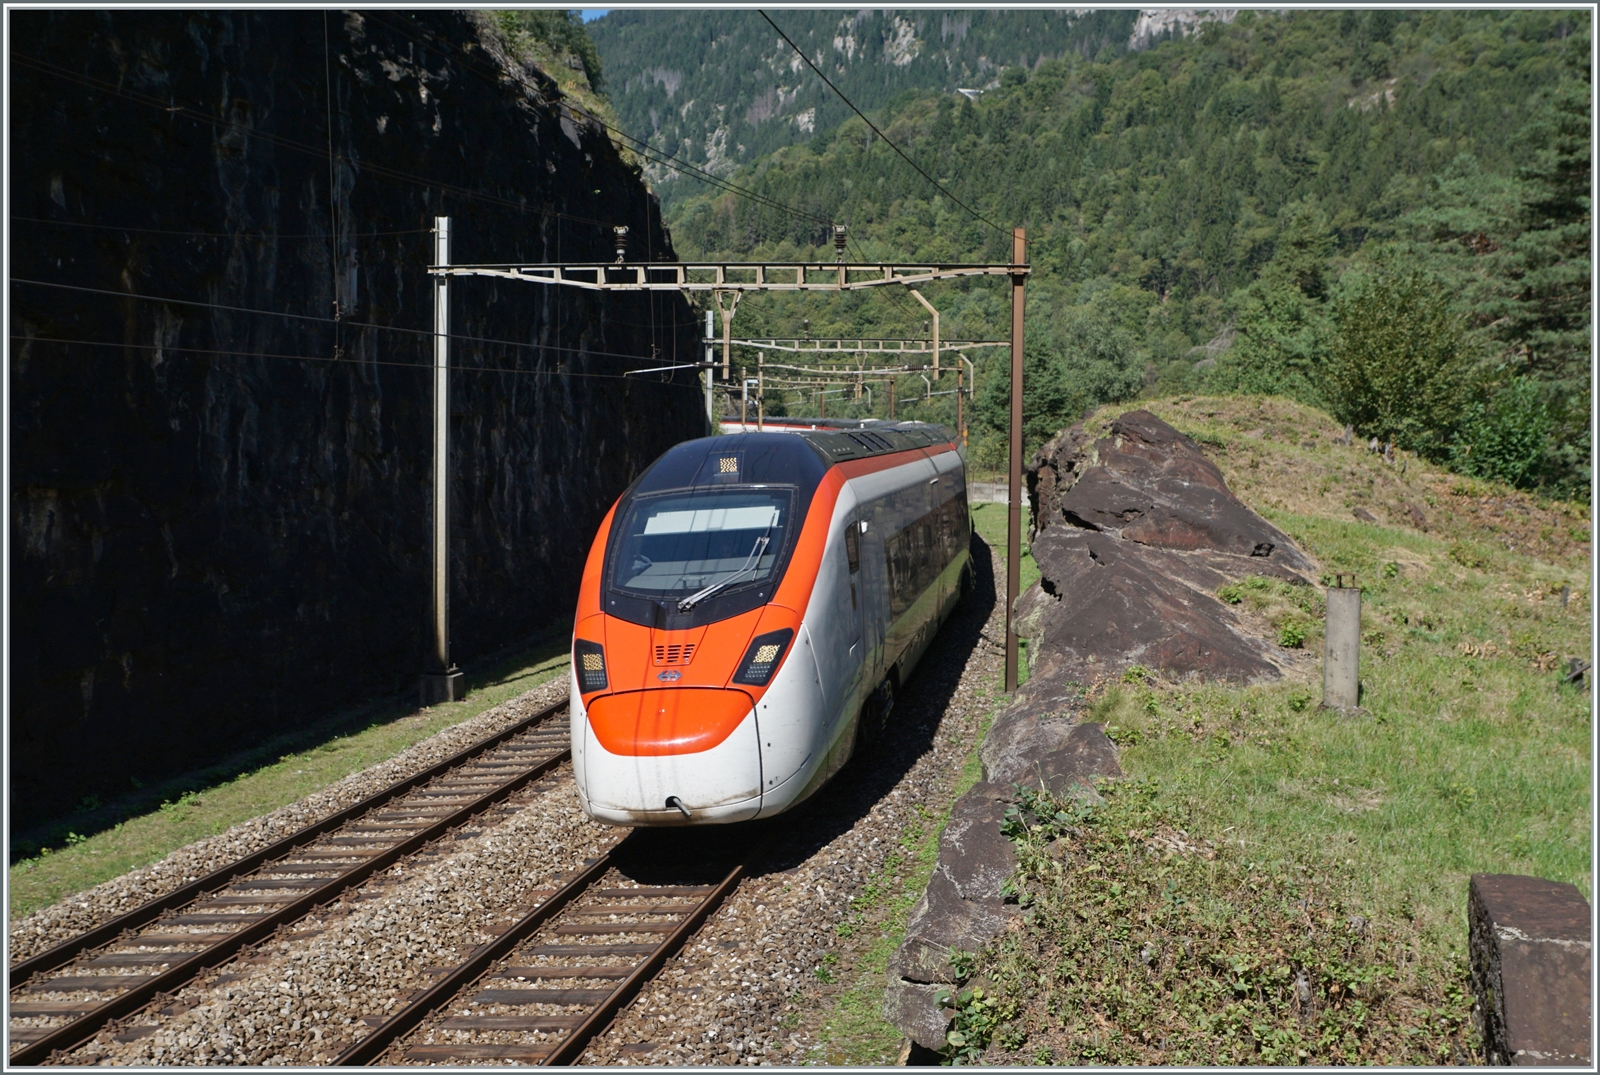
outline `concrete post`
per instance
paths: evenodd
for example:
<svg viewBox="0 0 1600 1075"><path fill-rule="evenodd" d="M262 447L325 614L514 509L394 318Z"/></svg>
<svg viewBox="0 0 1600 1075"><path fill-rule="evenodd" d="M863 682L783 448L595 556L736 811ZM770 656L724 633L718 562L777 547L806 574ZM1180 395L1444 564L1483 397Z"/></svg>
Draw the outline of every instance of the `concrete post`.
<svg viewBox="0 0 1600 1075"><path fill-rule="evenodd" d="M1327 615L1325 633L1324 690L1323 707L1337 709L1353 709L1359 705L1359 661L1361 593L1354 576L1336 575L1336 585L1326 592ZM1348 587L1343 584L1347 576L1352 584Z"/></svg>
<svg viewBox="0 0 1600 1075"><path fill-rule="evenodd" d="M435 352L433 390L433 438L432 575L431 600L433 644L430 663L434 666L421 676L419 693L422 706L457 700L464 696L463 676L450 661L448 600L449 474L449 316L448 275L435 275L434 332ZM450 265L449 241L450 217L435 217L435 266Z"/></svg>

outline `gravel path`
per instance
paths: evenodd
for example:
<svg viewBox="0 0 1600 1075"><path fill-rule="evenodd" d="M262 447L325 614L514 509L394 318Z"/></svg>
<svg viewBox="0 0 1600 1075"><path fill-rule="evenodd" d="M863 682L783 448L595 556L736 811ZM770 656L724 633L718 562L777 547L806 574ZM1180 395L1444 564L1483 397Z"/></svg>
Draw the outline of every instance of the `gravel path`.
<svg viewBox="0 0 1600 1075"><path fill-rule="evenodd" d="M179 849L159 861L62 900L10 924L10 961L18 962L130 910L356 802L463 749L566 696L568 681L562 676L425 739L385 762L351 775L303 799Z"/></svg>
<svg viewBox="0 0 1600 1075"><path fill-rule="evenodd" d="M898 893L903 877L880 874L900 847L900 835L909 826L947 810L964 760L976 744L983 721L999 704L994 689L1004 658L987 639L1003 637L1003 602L993 599L992 573L979 570L980 586L941 630L898 701L892 718L895 740L854 762L807 805L790 814L768 854L692 941L591 1046L579 1063L601 1065L788 1065L829 1060L816 1054L816 1035L831 1006L826 1001L849 984L850 970L883 934L875 920L856 922L849 937L839 937L838 927L851 914L851 902L871 881ZM814 976L828 955L839 984L827 987Z"/></svg>

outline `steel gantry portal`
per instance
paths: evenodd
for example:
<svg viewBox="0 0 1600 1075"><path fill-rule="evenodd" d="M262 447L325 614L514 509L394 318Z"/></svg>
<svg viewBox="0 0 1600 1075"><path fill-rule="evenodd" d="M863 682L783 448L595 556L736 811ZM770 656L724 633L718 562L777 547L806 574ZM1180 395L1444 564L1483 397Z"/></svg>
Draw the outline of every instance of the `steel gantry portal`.
<svg viewBox="0 0 1600 1075"><path fill-rule="evenodd" d="M738 300L749 292L843 292L885 287L906 287L937 318L937 312L914 287L940 281L989 277L1005 278L1012 284L1010 466L1007 555L1005 690L1011 693L1017 686L1017 641L1013 621L1019 578L1022 417L1023 291L1029 271L1024 230L1013 229L1012 262L1002 264L944 263L844 262L843 225L833 227L840 258L837 262L627 262L625 229L615 228L618 256L616 262L489 264L449 265L447 247L439 244L437 262L428 268L437 286L436 318L447 317L446 283L450 277L476 276L596 291L643 291L710 292L723 317L722 380L730 380L731 323ZM917 348L901 347L897 353L932 353L935 376L940 353L1000 343L975 341L941 345L936 322L931 348L925 340ZM436 593L436 655L448 662L447 621ZM747 343L760 349L805 351L810 341L773 340ZM446 489L436 476L435 518L446 514ZM668 367L705 369L709 396L711 362ZM435 579L442 577L444 554L435 546ZM435 388L435 408L445 406L447 385ZM442 441L434 447L441 455L449 449ZM448 218L439 218L440 229L448 229ZM424 677L424 695L430 688L429 677ZM448 368L446 360L439 356L438 366ZM446 662L445 675L454 670Z"/></svg>

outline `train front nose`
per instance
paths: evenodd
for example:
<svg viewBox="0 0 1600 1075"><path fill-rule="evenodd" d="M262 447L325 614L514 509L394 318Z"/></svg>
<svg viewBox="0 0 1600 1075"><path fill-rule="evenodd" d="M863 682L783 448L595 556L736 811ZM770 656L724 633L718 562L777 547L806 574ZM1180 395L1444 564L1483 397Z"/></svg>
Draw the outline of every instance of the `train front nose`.
<svg viewBox="0 0 1600 1075"><path fill-rule="evenodd" d="M584 733L582 790L588 812L597 819L621 825L675 825L748 820L760 812L762 783L760 740L753 700L744 690L688 687L629 691L595 698L588 707Z"/></svg>

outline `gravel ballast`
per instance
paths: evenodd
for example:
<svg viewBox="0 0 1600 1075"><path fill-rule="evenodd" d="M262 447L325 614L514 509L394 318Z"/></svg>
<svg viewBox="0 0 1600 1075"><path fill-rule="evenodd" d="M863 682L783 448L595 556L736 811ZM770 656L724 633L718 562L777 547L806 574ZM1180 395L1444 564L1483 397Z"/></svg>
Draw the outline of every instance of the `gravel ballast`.
<svg viewBox="0 0 1600 1075"><path fill-rule="evenodd" d="M948 810L964 761L978 744L984 721L1001 700L994 692L1004 656L990 640L1003 637L1003 603L993 600L991 571L979 569L980 585L943 627L902 692L891 720L893 738L850 765L810 802L789 815L775 842L723 907L595 1042L578 1062L595 1065L783 1065L833 1061L817 1052L817 1033L831 1006L827 1001L849 984L851 969L882 936L878 922L853 916L852 903L871 882L890 892L902 892L904 877L884 872L906 829ZM830 987L816 977L820 968L841 980ZM839 934L850 918L849 937Z"/></svg>
<svg viewBox="0 0 1600 1075"><path fill-rule="evenodd" d="M865 892L903 893L901 836L909 829L929 830L950 806L963 765L976 747L986 718L996 708L1002 622L987 561L979 571L980 585L942 629L899 697L888 738L853 762L807 804L769 824L769 841L736 892L579 1061L588 1064L790 1064L818 1060L818 1031L861 958L880 938L886 898L851 903ZM379 1021L499 932L577 868L625 835L584 818L564 765L428 856L408 860L285 932L179 991L158 1016L150 1010L105 1030L72 1054L69 1062L126 1065L324 1065ZM307 799L180 850L159 863L37 913L13 927L37 951L286 834L491 734L565 693L559 680L497 707ZM827 967L844 980L829 985Z"/></svg>
<svg viewBox="0 0 1600 1075"><path fill-rule="evenodd" d="M131 1042L118 1042L116 1029L108 1029L74 1052L71 1063L297 1065L326 1063L368 1031L361 1018L385 1014L436 979L428 972L454 966L522 913L526 902L559 886L560 874L597 855L622 834L585 818L572 791L570 767L564 766L508 800L499 820L486 814L480 834L442 843L436 855L408 860L387 872L379 884L361 887L320 913L298 922L295 930L179 991L159 1029ZM131 1022L149 1022L148 1014Z"/></svg>
<svg viewBox="0 0 1600 1075"><path fill-rule="evenodd" d="M179 849L159 861L66 898L9 924L9 958L14 964L152 900L359 801L474 744L567 695L567 678L557 678L425 739L384 762L348 776L300 800Z"/></svg>

